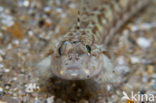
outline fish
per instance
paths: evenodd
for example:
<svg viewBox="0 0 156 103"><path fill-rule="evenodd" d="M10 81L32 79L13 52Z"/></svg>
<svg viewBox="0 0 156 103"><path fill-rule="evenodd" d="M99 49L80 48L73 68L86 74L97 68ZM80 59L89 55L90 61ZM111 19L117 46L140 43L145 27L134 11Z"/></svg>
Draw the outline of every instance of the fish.
<svg viewBox="0 0 156 103"><path fill-rule="evenodd" d="M43 54L48 54L48 57L40 62L38 65L38 75L42 76L42 77L46 78L54 76L67 80L86 80L91 79L94 81L100 78L102 84L103 83L110 80L109 78L115 78L115 72L116 74L114 67L109 58L105 53L106 52L110 42L113 41L113 38L117 33L127 22L129 20L134 16L141 10L149 4L151 0L97 0L99 1L93 0L88 0L89 4L84 6L83 10L78 11L77 23L73 24L73 26L67 33L62 36L58 38L54 38L49 44L49 45L45 51L51 51ZM44 67L44 63L46 64L46 67ZM47 63L44 62L48 61Z"/></svg>

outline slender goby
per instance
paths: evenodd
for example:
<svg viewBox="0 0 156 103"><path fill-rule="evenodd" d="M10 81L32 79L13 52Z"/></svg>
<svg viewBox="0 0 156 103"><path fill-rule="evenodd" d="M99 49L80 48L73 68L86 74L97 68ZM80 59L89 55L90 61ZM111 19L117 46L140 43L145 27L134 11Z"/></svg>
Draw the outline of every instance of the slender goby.
<svg viewBox="0 0 156 103"><path fill-rule="evenodd" d="M80 15L80 21L78 18L78 23L68 32L63 36L56 40L52 40L50 47L52 49L52 53L50 55L51 61L51 65L49 69L47 69L41 68L45 70L43 73L45 74L45 71L47 71L47 75L54 75L63 79L72 80L81 80L90 79L98 76L102 78L109 74L114 72L113 67L110 62L108 58L104 55L104 51L103 47L107 46L107 45L111 40L111 39L126 22L133 16L137 13L151 1L149 0L98 0L100 1L100 5L96 7L97 6L87 9L83 11L84 13Z"/></svg>

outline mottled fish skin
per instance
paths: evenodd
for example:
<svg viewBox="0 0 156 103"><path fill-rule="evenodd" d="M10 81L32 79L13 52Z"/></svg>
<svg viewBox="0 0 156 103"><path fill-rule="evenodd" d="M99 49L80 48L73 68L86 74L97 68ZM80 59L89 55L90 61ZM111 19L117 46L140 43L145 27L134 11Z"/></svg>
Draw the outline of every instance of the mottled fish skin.
<svg viewBox="0 0 156 103"><path fill-rule="evenodd" d="M105 75L108 75L114 71L112 65L107 57L102 53L106 50L102 49L107 46L107 45L111 40L111 39L122 26L133 16L137 13L151 1L149 0L99 0L102 2L99 6L91 8L86 8L83 12L78 19L78 23L68 32L62 37L58 39L52 41L49 48L50 48L54 49L51 55L51 68L47 71L54 75L63 79L72 80L84 80L93 78L98 76L98 78L110 78ZM100 82L104 84L104 80Z"/></svg>
<svg viewBox="0 0 156 103"><path fill-rule="evenodd" d="M80 28L81 27L89 30L86 30L90 32L90 36L93 36L94 43L107 45L111 40L111 39L115 34L126 22L127 21L135 14L146 5L151 1L149 0L103 0L103 5L96 8L96 7L91 10L90 10L85 14L87 19L86 21L84 17L84 19L82 23L80 24ZM84 25L85 25L87 26L84 27Z"/></svg>

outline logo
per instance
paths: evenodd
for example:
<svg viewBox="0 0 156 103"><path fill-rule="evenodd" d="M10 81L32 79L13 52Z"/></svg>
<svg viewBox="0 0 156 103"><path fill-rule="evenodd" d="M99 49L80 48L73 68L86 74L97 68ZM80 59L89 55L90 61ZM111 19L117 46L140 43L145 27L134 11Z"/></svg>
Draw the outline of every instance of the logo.
<svg viewBox="0 0 156 103"><path fill-rule="evenodd" d="M128 96L128 95L124 90L123 93L123 97L120 99L124 100L127 100L139 102L145 101L143 102L154 102L155 100L155 96L152 94L142 94L139 92L135 94L132 90L131 95L132 96Z"/></svg>

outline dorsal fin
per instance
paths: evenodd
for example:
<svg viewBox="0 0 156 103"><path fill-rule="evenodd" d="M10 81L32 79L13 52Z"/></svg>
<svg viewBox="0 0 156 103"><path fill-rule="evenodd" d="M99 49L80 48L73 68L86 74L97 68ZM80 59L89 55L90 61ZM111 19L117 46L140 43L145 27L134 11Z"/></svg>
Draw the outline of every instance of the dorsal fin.
<svg viewBox="0 0 156 103"><path fill-rule="evenodd" d="M82 12L83 4L84 0L80 0L80 2L78 4L77 17L76 25L76 29L80 29L80 26L81 22L82 18L81 20Z"/></svg>
<svg viewBox="0 0 156 103"><path fill-rule="evenodd" d="M79 0L78 3L77 19L76 24L76 28L79 29L80 29L81 23L82 22L83 22L86 17L88 18L89 17L85 15L88 15L88 12L92 11L91 10L96 8L100 5L102 5L100 4L106 0Z"/></svg>
<svg viewBox="0 0 156 103"><path fill-rule="evenodd" d="M76 29L80 29L80 21L81 23L80 11L78 10L77 18L76 25Z"/></svg>

